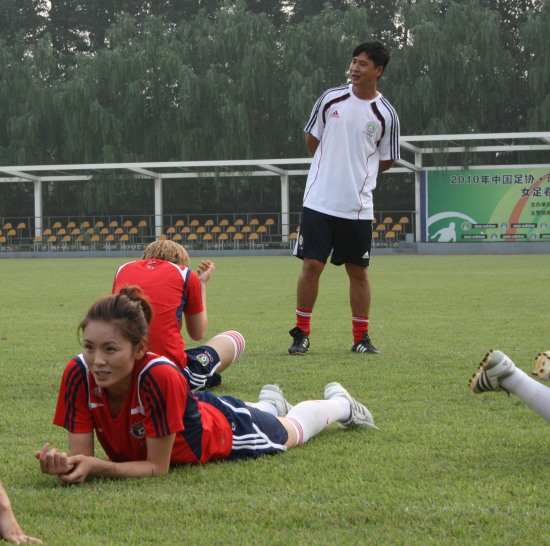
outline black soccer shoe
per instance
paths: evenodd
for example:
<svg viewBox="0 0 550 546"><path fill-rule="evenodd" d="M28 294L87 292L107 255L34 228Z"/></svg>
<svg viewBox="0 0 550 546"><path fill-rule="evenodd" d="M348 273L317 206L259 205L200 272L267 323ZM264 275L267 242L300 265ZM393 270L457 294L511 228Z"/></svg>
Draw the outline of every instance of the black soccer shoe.
<svg viewBox="0 0 550 546"><path fill-rule="evenodd" d="M352 352L361 353L380 354L381 352L374 347L371 342L369 337L368 332L365 332L363 337L364 338L353 344L351 350Z"/></svg>
<svg viewBox="0 0 550 546"><path fill-rule="evenodd" d="M293 337L293 341L292 345L288 348L290 355L305 355L310 345L308 336L298 327L296 327L289 331L289 334Z"/></svg>

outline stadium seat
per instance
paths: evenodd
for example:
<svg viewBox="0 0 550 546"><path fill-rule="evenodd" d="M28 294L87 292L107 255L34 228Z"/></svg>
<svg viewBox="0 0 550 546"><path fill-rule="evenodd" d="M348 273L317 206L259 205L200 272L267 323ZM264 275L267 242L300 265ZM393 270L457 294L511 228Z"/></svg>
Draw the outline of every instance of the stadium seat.
<svg viewBox="0 0 550 546"><path fill-rule="evenodd" d="M36 251L40 249L42 245L43 241L43 240L42 236L35 236L33 240L34 246L34 250Z"/></svg>
<svg viewBox="0 0 550 546"><path fill-rule="evenodd" d="M139 222L137 227L139 228L143 228L148 226L146 225L148 225L146 220L143 220L139 221Z"/></svg>
<svg viewBox="0 0 550 546"><path fill-rule="evenodd" d="M93 235L95 232L95 228L91 227L89 227L86 229L86 233L90 235Z"/></svg>
<svg viewBox="0 0 550 546"><path fill-rule="evenodd" d="M406 216L404 216L400 218L399 223L403 225L404 224L408 224L409 222L409 218Z"/></svg>
<svg viewBox="0 0 550 546"><path fill-rule="evenodd" d="M169 227L166 231L166 234L169 235L174 235L176 232L176 228L172 226L173 227Z"/></svg>
<svg viewBox="0 0 550 546"><path fill-rule="evenodd" d="M248 225L244 225L241 231L243 233L250 233L252 230L250 226Z"/></svg>
<svg viewBox="0 0 550 546"><path fill-rule="evenodd" d="M384 218L383 223L386 224L393 224L394 222L392 218L393 217L388 216Z"/></svg>
<svg viewBox="0 0 550 546"><path fill-rule="evenodd" d="M244 238L243 234L241 233L235 233L233 237L233 241L235 244L236 248L238 248L240 247L240 243Z"/></svg>
<svg viewBox="0 0 550 546"><path fill-rule="evenodd" d="M6 230L11 229L13 227L11 222L8 222L4 224L3 229Z"/></svg>
<svg viewBox="0 0 550 546"><path fill-rule="evenodd" d="M107 236L109 233L109 228L105 227L102 227L100 230L100 235Z"/></svg>
<svg viewBox="0 0 550 546"><path fill-rule="evenodd" d="M231 234L237 233L235 232L237 231L235 227L235 226L230 226L226 228L226 233Z"/></svg>
<svg viewBox="0 0 550 546"><path fill-rule="evenodd" d="M392 231L395 233L397 241L400 238L403 232L403 228L401 224L397 223L398 224L394 224L391 230Z"/></svg>
<svg viewBox="0 0 550 546"><path fill-rule="evenodd" d="M132 228L133 226L133 222L131 220L127 220L123 223L123 227L127 229Z"/></svg>
<svg viewBox="0 0 550 546"><path fill-rule="evenodd" d="M268 226L270 225L274 225L275 223L273 218L270 218L266 219L266 220L264 225Z"/></svg>
<svg viewBox="0 0 550 546"><path fill-rule="evenodd" d="M7 243L5 242L7 241L5 236L0 236L0 245Z"/></svg>
<svg viewBox="0 0 550 546"><path fill-rule="evenodd" d="M182 228L185 224L184 220L180 219L175 222L174 226L178 228Z"/></svg>
<svg viewBox="0 0 550 546"><path fill-rule="evenodd" d="M127 243L129 243L129 235L127 234L122 234L119 239L119 241L124 249Z"/></svg>
<svg viewBox="0 0 550 546"><path fill-rule="evenodd" d="M372 235L373 241L373 243L375 247L379 246L380 243L379 238L379 232L377 231L373 231Z"/></svg>
<svg viewBox="0 0 550 546"><path fill-rule="evenodd" d="M295 241L296 241L298 234L296 230L289 235L289 239L290 247L291 248L295 245Z"/></svg>
<svg viewBox="0 0 550 546"><path fill-rule="evenodd" d="M217 234L221 233L221 229L220 226L213 226L210 233Z"/></svg>
<svg viewBox="0 0 550 546"><path fill-rule="evenodd" d="M56 233L56 235L62 237L66 235L67 233L66 229L64 228L59 228Z"/></svg>
<svg viewBox="0 0 550 546"><path fill-rule="evenodd" d="M104 222L100 220L96 222L95 227L98 228L103 228L104 226Z"/></svg>
<svg viewBox="0 0 550 546"><path fill-rule="evenodd" d="M196 233L198 234L202 234L206 233L206 228L203 226L199 226L198 228L197 226Z"/></svg>
<svg viewBox="0 0 550 546"><path fill-rule="evenodd" d="M57 237L54 235L50 235L47 240L49 250L53 250L55 244L56 245L57 243Z"/></svg>
<svg viewBox="0 0 550 546"><path fill-rule="evenodd" d="M223 228L223 227L227 227L229 224L229 220L227 219L222 219L219 224L219 226Z"/></svg>
<svg viewBox="0 0 550 546"><path fill-rule="evenodd" d="M251 232L248 237L248 241L250 242L251 248L254 248L258 241L259 241L259 237L258 233L254 232Z"/></svg>
<svg viewBox="0 0 550 546"><path fill-rule="evenodd" d="M385 233L385 240L389 247L392 243L395 242L396 237L394 232L390 230Z"/></svg>
<svg viewBox="0 0 550 546"><path fill-rule="evenodd" d="M237 219L234 223L235 226L243 226L244 224L244 220L242 219Z"/></svg>
<svg viewBox="0 0 550 546"><path fill-rule="evenodd" d="M214 226L214 221L211 219L209 219L205 221L204 226L206 227L210 227Z"/></svg>
<svg viewBox="0 0 550 546"><path fill-rule="evenodd" d="M64 235L61 240L62 246L62 250L66 250L68 245L72 242L72 239L70 235Z"/></svg>
<svg viewBox="0 0 550 546"><path fill-rule="evenodd" d="M267 232L267 227L264 225L259 225L257 228L256 233L258 234L260 242L261 241L263 241L264 237L264 236Z"/></svg>
<svg viewBox="0 0 550 546"><path fill-rule="evenodd" d="M109 227L111 228L115 228L119 227L118 221L114 220L110 222Z"/></svg>
<svg viewBox="0 0 550 546"><path fill-rule="evenodd" d="M257 218L253 218L249 223L250 226L258 226L259 224L259 220Z"/></svg>
<svg viewBox="0 0 550 546"><path fill-rule="evenodd" d="M199 226L199 221L196 219L195 219L190 222L190 227L195 228Z"/></svg>
<svg viewBox="0 0 550 546"><path fill-rule="evenodd" d="M206 248L210 248L209 247L213 240L213 237L211 233L207 233L202 237L202 241L204 241L206 245Z"/></svg>
<svg viewBox="0 0 550 546"><path fill-rule="evenodd" d="M186 226L182 228L181 233L183 234L187 234L191 233L191 228L188 226Z"/></svg>
<svg viewBox="0 0 550 546"><path fill-rule="evenodd" d="M100 236L96 234L95 234L91 236L90 241L92 248L92 250L95 250L96 246L96 242L97 244L100 240Z"/></svg>
<svg viewBox="0 0 550 546"><path fill-rule="evenodd" d="M380 231L378 232L385 231L387 229L387 225L383 223L381 224L380 224L376 227L376 231Z"/></svg>
<svg viewBox="0 0 550 546"><path fill-rule="evenodd" d="M167 238L166 233L165 235L164 233L160 235L157 240L161 241L162 240L166 240Z"/></svg>
<svg viewBox="0 0 550 546"><path fill-rule="evenodd" d="M225 241L226 241L230 238L229 237L227 233L221 233L218 237L218 241L221 249L223 249Z"/></svg>
<svg viewBox="0 0 550 546"><path fill-rule="evenodd" d="M114 231L114 235L121 237L124 233L124 229L121 227L116 227Z"/></svg>
<svg viewBox="0 0 550 546"><path fill-rule="evenodd" d="M90 227L90 222L88 221L83 221L81 224L81 229L86 229Z"/></svg>
<svg viewBox="0 0 550 546"><path fill-rule="evenodd" d="M176 242L180 242L180 244L182 240L182 236L181 233L175 233L172 238L172 240Z"/></svg>
<svg viewBox="0 0 550 546"><path fill-rule="evenodd" d="M53 224L52 228L57 230L61 228L62 226L61 222L58 221Z"/></svg>
<svg viewBox="0 0 550 546"><path fill-rule="evenodd" d="M187 235L186 242L190 247L190 248L194 248L193 247L198 238L198 237L195 233L191 233Z"/></svg>
<svg viewBox="0 0 550 546"><path fill-rule="evenodd" d="M65 228L68 230L72 229L76 227L76 225L74 221L70 221L66 224Z"/></svg>
<svg viewBox="0 0 550 546"><path fill-rule="evenodd" d="M43 235L44 237L52 235L52 230L50 228L46 228L45 230L44 228Z"/></svg>

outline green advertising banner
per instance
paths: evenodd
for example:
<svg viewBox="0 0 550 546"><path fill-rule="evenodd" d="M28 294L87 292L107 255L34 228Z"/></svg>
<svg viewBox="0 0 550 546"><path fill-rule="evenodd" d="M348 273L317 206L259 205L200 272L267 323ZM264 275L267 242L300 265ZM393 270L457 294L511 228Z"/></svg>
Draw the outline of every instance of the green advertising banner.
<svg viewBox="0 0 550 546"><path fill-rule="evenodd" d="M425 219L424 232L426 242L523 242L550 241L550 166L539 168L490 168L463 170L429 171L424 189L425 207Z"/></svg>

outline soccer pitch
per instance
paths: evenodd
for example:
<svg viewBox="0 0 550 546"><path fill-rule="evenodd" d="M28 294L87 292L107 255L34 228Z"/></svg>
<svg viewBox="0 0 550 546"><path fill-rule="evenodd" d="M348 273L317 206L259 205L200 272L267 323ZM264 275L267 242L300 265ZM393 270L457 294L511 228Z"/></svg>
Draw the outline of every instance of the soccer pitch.
<svg viewBox="0 0 550 546"><path fill-rule="evenodd" d="M248 342L242 359L223 373L223 384L212 392L255 401L265 383L279 383L291 404L307 398L321 398L326 383L337 380L370 409L380 430L343 430L334 425L302 446L285 454L252 460L177 467L162 477L124 480L90 479L80 486L61 488L53 477L42 475L32 453L48 441L60 449L67 449L67 432L51 424L64 364L79 351L75 327L95 298L110 292L115 271L126 260L117 258L0 259L0 447L0 476L24 532L54 545L141 544L457 544L537 544L547 542L550 534L550 489L545 484L550 442L548 425L516 397L498 393L474 395L466 384L489 348L504 350L523 371L531 372L537 352L550 349L547 309L550 255L464 256L395 256L374 256L370 272L373 293L370 334L381 355L351 354L351 323L345 269L326 265L312 321L311 348L305 357L289 357L290 330L294 325L296 283L302 262L292 257L215 257L216 271L207 285L208 337L226 329L239 330Z"/></svg>

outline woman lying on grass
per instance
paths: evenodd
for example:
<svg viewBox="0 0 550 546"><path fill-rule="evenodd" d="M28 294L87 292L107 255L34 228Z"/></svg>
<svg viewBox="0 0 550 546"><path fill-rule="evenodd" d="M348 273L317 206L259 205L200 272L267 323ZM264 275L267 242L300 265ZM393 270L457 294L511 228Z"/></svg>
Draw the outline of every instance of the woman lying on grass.
<svg viewBox="0 0 550 546"><path fill-rule="evenodd" d="M54 423L68 430L70 455L47 445L35 454L43 473L57 475L60 484L82 483L89 475L116 478L161 475L167 473L171 465L186 463L204 463L211 460L257 457L262 454L282 452L301 444L334 422L339 422L345 428L358 426L375 428L370 412L337 383L331 383L325 387L325 401L304 401L292 408L277 385L264 385L258 403L250 404L229 396L216 396L208 392L191 393L183 372L166 358L147 352L147 328L152 316L151 306L138 287L129 287L118 294L104 297L93 304L79 326L82 337L83 352L67 364L61 384ZM104 460L94 457L94 430L109 459ZM220 343L232 344L229 339L221 338Z"/></svg>

